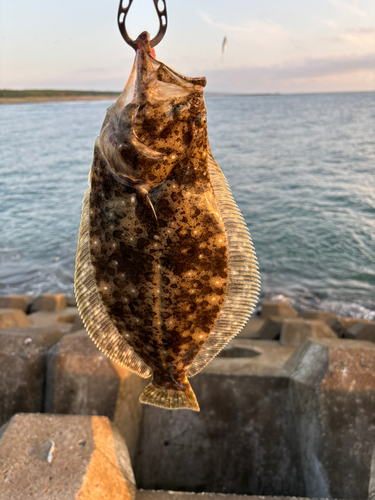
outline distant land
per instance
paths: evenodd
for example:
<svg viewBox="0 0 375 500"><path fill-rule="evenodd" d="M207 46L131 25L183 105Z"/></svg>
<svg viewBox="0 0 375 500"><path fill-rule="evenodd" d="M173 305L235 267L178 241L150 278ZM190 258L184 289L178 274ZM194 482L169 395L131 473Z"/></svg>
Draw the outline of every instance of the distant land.
<svg viewBox="0 0 375 500"><path fill-rule="evenodd" d="M60 90L16 90L0 89L0 104L4 104L32 102L63 101L88 100L98 100L115 99L119 96L120 92L110 92L88 91Z"/></svg>
<svg viewBox="0 0 375 500"><path fill-rule="evenodd" d="M36 103L41 102L91 100L100 100L115 99L120 95L121 91L117 92L81 91L69 90L16 90L0 89L0 104ZM246 96L244 95L253 96L278 95L277 93L271 94L233 94L210 92L205 92L205 97L211 97Z"/></svg>

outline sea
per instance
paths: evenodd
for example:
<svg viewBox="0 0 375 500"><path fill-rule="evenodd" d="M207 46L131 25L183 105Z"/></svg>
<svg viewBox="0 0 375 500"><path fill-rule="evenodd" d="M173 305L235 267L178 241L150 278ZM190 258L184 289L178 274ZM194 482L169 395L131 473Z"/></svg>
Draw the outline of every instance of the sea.
<svg viewBox="0 0 375 500"><path fill-rule="evenodd" d="M250 231L256 250L262 282L261 297L273 300L286 300L299 310L310 309L329 310L341 315L375 319L375 92L359 93L207 97L208 132L213 155L229 181L234 197L242 212ZM92 160L94 143L111 100L35 103L0 106L0 295L15 293L37 294L48 292L62 292L73 294L74 265L82 201Z"/></svg>

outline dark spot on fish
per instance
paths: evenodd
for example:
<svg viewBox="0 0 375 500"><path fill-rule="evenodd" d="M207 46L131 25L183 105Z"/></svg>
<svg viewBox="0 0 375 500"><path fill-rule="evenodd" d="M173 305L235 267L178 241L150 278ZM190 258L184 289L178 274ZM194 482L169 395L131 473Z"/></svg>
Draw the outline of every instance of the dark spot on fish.
<svg viewBox="0 0 375 500"><path fill-rule="evenodd" d="M143 250L149 243L149 241L145 238L139 238L137 241L137 247L139 250Z"/></svg>

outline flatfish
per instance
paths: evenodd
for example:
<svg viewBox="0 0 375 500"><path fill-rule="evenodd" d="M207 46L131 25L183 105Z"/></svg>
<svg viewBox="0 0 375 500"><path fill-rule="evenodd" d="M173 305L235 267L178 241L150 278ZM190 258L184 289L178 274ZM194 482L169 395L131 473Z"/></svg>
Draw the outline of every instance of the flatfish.
<svg viewBox="0 0 375 500"><path fill-rule="evenodd" d="M205 77L191 78L185 77L151 55L148 33L144 32L138 37L134 66L124 91L107 112L100 134L95 143L93 163L89 178L89 187L84 196L75 273L75 289L79 311L88 332L97 346L112 359L142 377L153 379L140 396L142 402L170 409L184 408L199 411L197 400L188 380L202 370L242 328L256 304L260 286L256 257L249 233L224 176L212 157L207 137L206 110L203 95Z"/></svg>

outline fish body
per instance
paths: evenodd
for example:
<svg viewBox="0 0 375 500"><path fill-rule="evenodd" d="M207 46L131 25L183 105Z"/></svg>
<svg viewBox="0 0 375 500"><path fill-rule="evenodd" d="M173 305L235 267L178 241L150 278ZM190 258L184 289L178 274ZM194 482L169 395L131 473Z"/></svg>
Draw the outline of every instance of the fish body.
<svg viewBox="0 0 375 500"><path fill-rule="evenodd" d="M152 376L152 381L141 395L140 401L171 409L186 408L199 411L199 406L188 380L202 369L242 327L256 303L259 287L259 278L254 250L245 224L231 194L223 174L212 158L207 137L206 112L203 95L204 78L186 78L151 56L148 33L138 36L135 63L124 92L108 110L100 135L96 141L88 189L84 198L76 265L75 288L79 311L89 334L100 349L112 359L145 378Z"/></svg>

